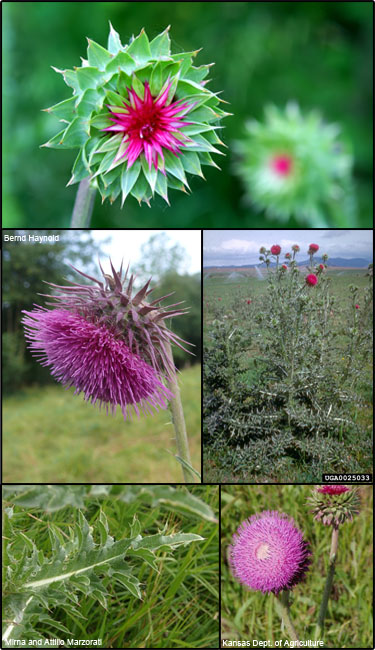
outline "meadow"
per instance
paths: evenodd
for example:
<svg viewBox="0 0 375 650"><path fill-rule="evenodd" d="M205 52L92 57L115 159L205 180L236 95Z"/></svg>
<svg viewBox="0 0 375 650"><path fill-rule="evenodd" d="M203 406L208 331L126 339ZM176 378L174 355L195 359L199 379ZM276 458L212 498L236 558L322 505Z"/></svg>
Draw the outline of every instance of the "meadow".
<svg viewBox="0 0 375 650"><path fill-rule="evenodd" d="M83 513L71 504L53 512L45 512L42 506L43 494L39 493L40 505L18 506L19 494L14 498L8 485L4 499L6 536L4 544L4 564L8 578L5 590L5 624L9 624L9 605L13 598L23 598L19 591L30 573L31 549L38 548L38 555L48 563L50 576L61 569L61 556L81 527L85 534L80 537L80 546L92 542L92 533L95 545L93 553L105 553L102 534L106 538L102 523L108 526L107 532L121 545L138 533L151 549L162 530L165 544L154 550L128 550L120 563L104 565L56 583L60 587L29 590L39 610L33 610L34 605L30 602L29 615L24 615L16 639L39 639L38 647L49 647L50 638L84 640L102 639L101 646L107 648L184 648L217 647L219 638L218 601L219 544L217 523L219 495L219 487L198 485L185 488L179 485L175 491L176 497L198 505L179 512L172 504L156 502L145 503L141 496L125 502L107 491L95 493L91 486L84 486L92 493L86 495ZM199 502L214 515L211 521L199 516ZM176 544L180 534L195 538L192 542ZM60 491L78 491L79 487L59 486ZM107 538L106 545L111 548L111 539ZM85 554L79 561L85 563Z"/></svg>
<svg viewBox="0 0 375 650"><path fill-rule="evenodd" d="M28 387L13 396L5 398L3 405L4 482L27 482L31 483L118 482L150 483L161 481L166 483L181 482L181 467L172 454L176 454L173 428L169 411L160 411L154 416L143 416L125 422L120 411L112 416L85 402L82 396L73 396L73 389L67 390L60 386ZM193 466L200 472L201 442L201 410L200 395L201 373L200 366L196 365L181 371L179 379Z"/></svg>
<svg viewBox="0 0 375 650"><path fill-rule="evenodd" d="M312 563L305 580L292 590L291 616L301 640L313 639L320 604L326 575L331 535L330 527L315 521L305 501L313 489L309 486L228 486L221 488L221 578L222 596L221 615L223 640L243 640L247 639L270 640L269 647L273 647L276 640L288 638L275 609L274 596L257 591L247 590L232 577L227 560L227 551L233 535L242 521L252 515L267 510L277 510L291 515L311 546ZM372 487L360 487L361 506L360 513L350 522L346 522L340 527L338 556L332 594L325 623L324 648L372 648Z"/></svg>
<svg viewBox="0 0 375 650"><path fill-rule="evenodd" d="M261 451L265 461L252 464L250 447L244 441L237 445L229 443L233 434L240 426L236 417L234 405L240 403L241 417L246 419L245 403L251 401L251 390L260 388L259 376L264 368L259 360L261 344L265 342L262 327L270 328L271 334L269 351L272 355L272 328L273 318L267 321L265 298L267 291L267 271L263 268L224 268L205 270L203 282L203 311L205 355L206 383L216 376L215 380L225 371L218 368L231 365L233 394L229 395L228 418L222 428L218 425L210 440L226 437L223 428L227 428L228 444L207 444L213 422L208 423L210 404L204 414L204 480L211 482L272 482L287 481L308 483L321 480L321 473L329 468L333 471L371 471L372 395L372 372L371 359L360 362L360 350L353 346L351 357L358 369L355 379L359 398L348 405L353 421L361 427L362 435L355 429L343 424L335 439L335 434L324 436L327 443L326 455L321 446L320 460L312 464L308 453L282 453L283 460L278 467L267 462L267 449ZM324 275L329 279L329 290L333 301L329 313L329 329L335 332L334 347L330 351L337 372L343 372L350 355L344 356L341 350L347 346L348 334L353 328L351 307L354 295L351 286L359 287L355 295L359 305L357 313L359 320L370 317L365 306L364 297L369 285L367 270L358 269L328 268ZM223 356L220 361L213 361L213 370L206 362L214 347L219 349L222 343ZM215 388L204 388L204 395L215 393ZM321 442L316 439L312 443L317 451ZM301 278L307 269L301 268ZM234 411L232 420L230 414L230 408ZM332 373L331 379L333 383L336 376ZM249 408L248 417L253 417Z"/></svg>

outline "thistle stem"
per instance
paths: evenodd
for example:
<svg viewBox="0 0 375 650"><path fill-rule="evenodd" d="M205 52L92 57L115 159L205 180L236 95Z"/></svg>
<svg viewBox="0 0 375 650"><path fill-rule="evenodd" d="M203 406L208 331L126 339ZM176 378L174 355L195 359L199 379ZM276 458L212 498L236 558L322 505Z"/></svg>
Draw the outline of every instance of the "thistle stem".
<svg viewBox="0 0 375 650"><path fill-rule="evenodd" d="M283 622L286 628L291 639L295 642L297 647L301 646L295 629L290 616L289 591L283 591L280 595L276 596L275 602L277 611Z"/></svg>
<svg viewBox="0 0 375 650"><path fill-rule="evenodd" d="M189 465L191 465L189 446L183 410L176 372L172 370L173 376L168 382L168 388L173 393L174 397L170 400L169 405L172 417L172 420L175 431L175 436L178 456ZM196 483L196 475L186 466L182 464L182 469L185 483ZM170 360L173 367L174 367L173 356L171 346L169 342L165 342L166 351L167 355Z"/></svg>
<svg viewBox="0 0 375 650"><path fill-rule="evenodd" d="M76 196L71 222L71 228L89 228L95 199L96 189L90 186L90 179L85 177L79 184Z"/></svg>
<svg viewBox="0 0 375 650"><path fill-rule="evenodd" d="M327 610L329 597L332 587L335 569L338 545L338 540L339 526L333 526L332 531L331 547L329 559L329 567L324 590L315 633L315 640L322 639L324 627L324 622Z"/></svg>

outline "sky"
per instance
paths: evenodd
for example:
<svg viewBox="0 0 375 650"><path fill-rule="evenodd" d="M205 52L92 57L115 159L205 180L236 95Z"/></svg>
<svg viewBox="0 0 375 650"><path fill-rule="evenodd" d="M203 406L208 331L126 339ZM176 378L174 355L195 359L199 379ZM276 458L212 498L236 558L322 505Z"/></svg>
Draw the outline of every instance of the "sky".
<svg viewBox="0 0 375 650"><path fill-rule="evenodd" d="M301 249L301 261L305 259L307 250L310 243L315 243L319 245L321 253L326 253L331 257L338 257L347 259L356 258L364 258L372 261L372 230L330 230L326 229L302 230L276 230L268 229L266 230L205 230L203 236L203 266L238 266L256 263L259 259L259 249L262 245L268 248L274 244L279 244L284 252L290 251L291 244L298 244Z"/></svg>
<svg viewBox="0 0 375 650"><path fill-rule="evenodd" d="M111 258L115 268L119 267L123 258L125 264L130 263L130 267L136 262L140 261L141 251L142 245L147 242L155 234L164 232L169 236L171 246L177 243L181 245L186 251L184 270L189 274L193 274L201 271L201 230L152 230L143 229L139 230L91 230L91 234L96 241L100 241L110 237L110 243L102 246L103 254L108 254Z"/></svg>

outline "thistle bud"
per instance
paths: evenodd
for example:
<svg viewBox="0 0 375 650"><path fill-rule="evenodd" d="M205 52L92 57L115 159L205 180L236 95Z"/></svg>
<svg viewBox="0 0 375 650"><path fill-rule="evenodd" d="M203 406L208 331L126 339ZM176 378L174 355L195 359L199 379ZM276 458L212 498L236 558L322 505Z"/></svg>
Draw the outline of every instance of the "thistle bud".
<svg viewBox="0 0 375 650"><path fill-rule="evenodd" d="M348 520L352 520L354 515L359 514L360 502L358 493L356 488L341 486L321 486L313 489L312 495L308 498L308 504L312 506L312 510L315 519L326 525L338 526Z"/></svg>

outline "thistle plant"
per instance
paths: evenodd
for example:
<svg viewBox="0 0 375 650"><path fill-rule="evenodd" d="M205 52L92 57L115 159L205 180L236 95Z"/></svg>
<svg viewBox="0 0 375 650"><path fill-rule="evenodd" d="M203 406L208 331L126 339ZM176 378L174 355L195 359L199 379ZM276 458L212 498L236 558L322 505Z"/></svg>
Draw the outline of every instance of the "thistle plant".
<svg viewBox="0 0 375 650"><path fill-rule="evenodd" d="M60 149L79 149L68 185L81 182L71 225L76 227L89 224L95 190L99 191L103 201L108 198L112 204L121 193L121 207L129 195L149 205L156 192L169 204L168 189L190 190L186 174L197 175L203 178L202 165L217 166L211 157L213 153L221 153L216 145L224 145L217 134L221 119L229 114L219 106L224 101L207 87L209 69L214 64L192 65L198 51L172 54L168 28L150 41L144 29L126 45L122 44L118 33L110 26L107 49L88 38L87 59L82 59L82 65L71 70L56 70L73 91L73 96L45 110L55 115L64 125L64 129L42 146Z"/></svg>
<svg viewBox="0 0 375 650"><path fill-rule="evenodd" d="M284 513L273 511L266 511L254 515L242 522L234 536L232 544L227 552L233 576L249 589L259 590L265 593L273 593L276 597L276 607L285 625L292 640L298 643L298 637L290 617L289 600L289 591L305 578L311 562L309 544L304 540L303 535L296 525L293 519Z"/></svg>
<svg viewBox="0 0 375 650"><path fill-rule="evenodd" d="M140 522L135 515L129 530L117 541L112 537L106 515L101 510L92 527L80 510L76 523L64 530L54 523L48 522L49 547L46 553L37 542L22 531L15 535L12 518L16 518L13 508L5 508L5 533L4 560L7 568L5 578L3 644L13 646L26 639L44 643L51 634L62 633L72 637L72 632L56 617L56 612L63 611L72 622L79 621L81 631L85 618L81 611L82 601L89 599L92 604L99 603L109 615L112 597L120 591L122 603L130 598L144 599L141 580L147 566L158 573L158 550L168 553L179 547L204 540L200 535L187 532L168 532L166 528L157 534L142 534Z"/></svg>
<svg viewBox="0 0 375 650"><path fill-rule="evenodd" d="M329 563L326 581L315 633L315 639L322 639L329 597L332 589L338 550L339 527L347 521L352 521L354 515L359 514L360 504L360 500L356 488L339 485L326 485L314 488L312 494L308 500L308 504L312 507L314 518L324 524L332 527L331 547L329 557Z"/></svg>
<svg viewBox="0 0 375 650"><path fill-rule="evenodd" d="M187 313L180 302L165 307L161 305L168 295L149 302L148 298L153 289L149 289L150 279L135 295L133 290L134 276L128 276L129 267L123 275L122 265L117 273L111 262L112 275L106 274L101 267L103 282L76 269L77 273L92 281L94 285L71 283L72 286L60 286L48 283L54 291L53 295L46 295L54 301L45 303L53 309L37 306L30 312L24 311L23 323L27 340L32 353L42 365L50 367L52 376L67 388L74 386L76 395L83 392L86 401L104 406L107 412L114 413L119 405L125 419L135 413L138 417L142 412L151 414L156 410L167 408L170 402L175 430L178 458L182 465L185 479L195 481L196 475L191 466L187 435L171 346L176 345L187 351L185 345L189 345L167 327L165 320Z"/></svg>
<svg viewBox="0 0 375 650"><path fill-rule="evenodd" d="M282 224L292 218L309 227L344 227L356 225L356 210L352 178L352 157L339 138L340 130L339 125L326 123L318 112L312 111L304 115L296 103L289 102L284 110L271 106L266 107L264 121L251 120L246 125L246 132L243 139L235 143L238 158L235 169L243 182L246 200L259 212L263 212L266 217L276 219Z"/></svg>

